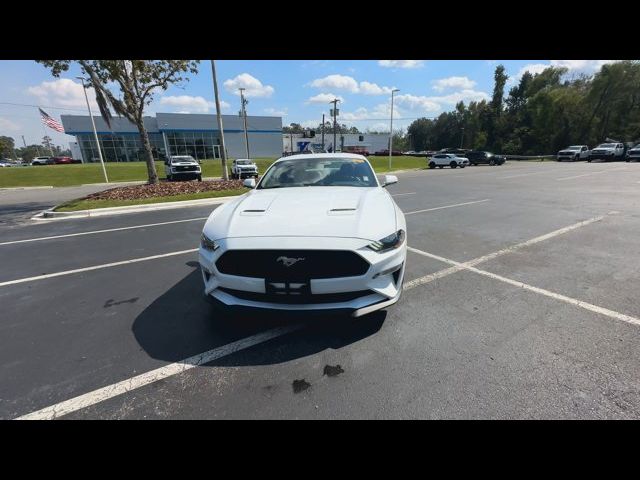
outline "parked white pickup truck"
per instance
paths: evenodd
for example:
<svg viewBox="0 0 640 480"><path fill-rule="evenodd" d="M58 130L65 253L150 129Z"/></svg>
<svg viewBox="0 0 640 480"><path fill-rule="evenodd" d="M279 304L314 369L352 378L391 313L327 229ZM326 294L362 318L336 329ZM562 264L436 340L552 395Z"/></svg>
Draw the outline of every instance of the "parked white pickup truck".
<svg viewBox="0 0 640 480"><path fill-rule="evenodd" d="M586 160L589 158L590 152L587 145L574 145L566 148L558 152L557 157L557 162L566 161L573 161Z"/></svg>
<svg viewBox="0 0 640 480"><path fill-rule="evenodd" d="M599 159L607 161L616 161L624 159L625 151L625 147L623 143L603 143L592 149L590 153L587 161L590 162L595 159Z"/></svg>
<svg viewBox="0 0 640 480"><path fill-rule="evenodd" d="M254 161L247 159L237 159L233 161L231 169L231 178L236 179L251 177L258 177L258 168Z"/></svg>

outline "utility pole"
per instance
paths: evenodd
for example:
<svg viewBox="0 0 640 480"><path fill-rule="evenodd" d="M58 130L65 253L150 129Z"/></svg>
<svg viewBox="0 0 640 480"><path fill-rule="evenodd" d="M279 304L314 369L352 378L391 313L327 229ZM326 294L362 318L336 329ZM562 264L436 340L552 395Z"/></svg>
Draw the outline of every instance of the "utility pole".
<svg viewBox="0 0 640 480"><path fill-rule="evenodd" d="M389 171L391 171L392 165L392 155L393 133L393 112L394 96L395 92L399 92L399 89L393 89L391 93L391 104L390 127L389 150Z"/></svg>
<svg viewBox="0 0 640 480"><path fill-rule="evenodd" d="M325 147L325 139L324 135L325 123L325 115L323 112L322 119L322 125L321 129L322 141L322 150L324 153Z"/></svg>
<svg viewBox="0 0 640 480"><path fill-rule="evenodd" d="M463 147L464 131L465 130L463 126L462 128L461 139L460 149L464 148Z"/></svg>
<svg viewBox="0 0 640 480"><path fill-rule="evenodd" d="M222 180L228 180L227 161L226 163L227 155L224 137L223 124L218 91L217 80L215 65L215 60L211 60L212 72L216 110L218 129L220 133L220 152L222 172Z"/></svg>
<svg viewBox="0 0 640 480"><path fill-rule="evenodd" d="M341 100L337 99L332 100L334 101L328 102L334 105L334 107L331 112L333 116L333 153L337 152L336 151L336 133L337 123L336 118L338 114L337 103Z"/></svg>
<svg viewBox="0 0 640 480"><path fill-rule="evenodd" d="M247 160L250 158L249 145L247 128L247 124L246 105L249 101L244 98L243 92L246 88L239 88L240 92L241 100L241 114L243 118L244 130L245 139L246 155Z"/></svg>
<svg viewBox="0 0 640 480"><path fill-rule="evenodd" d="M21 136L22 138L25 149L27 146L26 142L24 136L24 135Z"/></svg>
<svg viewBox="0 0 640 480"><path fill-rule="evenodd" d="M103 173L105 180L108 184L109 182L100 145L94 120L89 102L83 77L75 77L81 80L82 85L88 110L92 125L99 156L102 167Z"/></svg>

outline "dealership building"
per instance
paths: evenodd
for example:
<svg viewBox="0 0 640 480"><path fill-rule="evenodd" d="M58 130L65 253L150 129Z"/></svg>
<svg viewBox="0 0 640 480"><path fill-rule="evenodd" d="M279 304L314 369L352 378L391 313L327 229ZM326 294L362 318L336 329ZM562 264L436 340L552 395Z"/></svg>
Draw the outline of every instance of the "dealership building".
<svg viewBox="0 0 640 480"><path fill-rule="evenodd" d="M206 159L220 158L220 136L216 116L206 114L156 113L155 117L144 117L144 124L148 133L154 157L159 160L165 159L168 151L170 155L190 155L199 160ZM110 128L100 116L94 116L98 136L105 161L115 162L144 161L144 150L137 127L123 117L113 116ZM250 157L279 157L282 153L282 118L267 116L247 116L247 128ZM61 119L66 134L75 135L79 151L84 162L99 162L99 157L90 117L74 115L62 115ZM242 117L234 115L222 115L227 155L232 158L246 158L245 139Z"/></svg>

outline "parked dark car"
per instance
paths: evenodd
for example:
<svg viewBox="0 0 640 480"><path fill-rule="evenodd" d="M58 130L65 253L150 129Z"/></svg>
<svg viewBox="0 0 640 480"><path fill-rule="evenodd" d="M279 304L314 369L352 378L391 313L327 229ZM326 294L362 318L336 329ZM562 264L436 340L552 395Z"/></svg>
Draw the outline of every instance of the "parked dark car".
<svg viewBox="0 0 640 480"><path fill-rule="evenodd" d="M505 163L506 159L505 155L498 155L491 152L485 151L469 151L464 156L469 159L471 165L487 164L490 165L501 165Z"/></svg>
<svg viewBox="0 0 640 480"><path fill-rule="evenodd" d="M53 157L53 164L71 164L76 163L72 157L66 156L59 156L57 157Z"/></svg>
<svg viewBox="0 0 640 480"><path fill-rule="evenodd" d="M381 150L374 153L374 156L388 156L389 154L389 150L387 149L385 150ZM404 154L400 151L392 151L392 156L401 156Z"/></svg>

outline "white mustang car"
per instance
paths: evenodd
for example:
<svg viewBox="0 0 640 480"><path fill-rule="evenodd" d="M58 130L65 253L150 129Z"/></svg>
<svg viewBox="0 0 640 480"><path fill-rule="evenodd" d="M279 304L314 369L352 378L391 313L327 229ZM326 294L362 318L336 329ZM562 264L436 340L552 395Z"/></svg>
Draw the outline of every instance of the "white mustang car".
<svg viewBox="0 0 640 480"><path fill-rule="evenodd" d="M385 183L380 185L369 162L361 155L343 153L288 156L274 162L257 185L254 179L245 180L245 185L253 190L221 206L212 212L203 229L199 254L206 295L211 296L224 306L303 311L346 311L356 317L387 307L398 301L401 295L406 255L406 218L383 186L398 182L395 176L385 176Z"/></svg>

